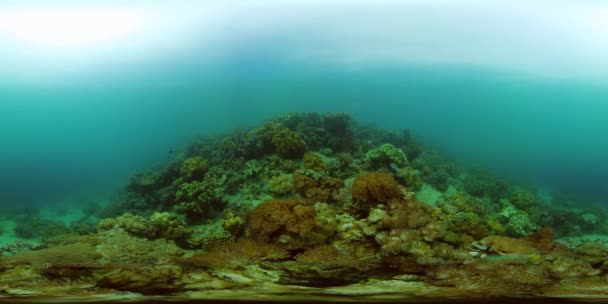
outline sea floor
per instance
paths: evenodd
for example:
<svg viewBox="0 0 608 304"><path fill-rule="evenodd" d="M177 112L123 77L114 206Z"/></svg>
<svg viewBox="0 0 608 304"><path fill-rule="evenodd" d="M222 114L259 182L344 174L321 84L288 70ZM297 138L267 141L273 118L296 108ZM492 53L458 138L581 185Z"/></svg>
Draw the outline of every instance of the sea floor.
<svg viewBox="0 0 608 304"><path fill-rule="evenodd" d="M607 290L608 286L598 286L594 288L571 286L563 286L555 289L545 290L545 294L539 295L516 294L512 295L504 294L497 295L487 294L482 291L464 291L451 288L441 288L416 282L404 282L396 280L363 283L340 287L326 288L316 288L296 286L282 286L272 285L250 288L188 292L169 296L147 295L125 292L105 292L101 290L97 293L89 291L83 294L78 294L76 286L58 286L37 290L4 290L0 302L21 303L263 303L267 302L286 303L606 303L608 297ZM83 285L83 290L89 286Z"/></svg>

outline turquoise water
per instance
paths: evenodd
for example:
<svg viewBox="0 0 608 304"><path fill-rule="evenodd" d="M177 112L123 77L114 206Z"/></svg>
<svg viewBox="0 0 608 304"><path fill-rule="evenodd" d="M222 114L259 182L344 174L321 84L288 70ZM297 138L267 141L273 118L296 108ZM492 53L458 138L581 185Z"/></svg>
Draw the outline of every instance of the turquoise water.
<svg viewBox="0 0 608 304"><path fill-rule="evenodd" d="M608 138L608 5L598 1L391 1L207 1L48 1L44 3L25 0L0 2L0 301L21 295L24 301L176 301L187 300L440 302L464 300L490 302L555 299L605 299L608 276Z"/></svg>
<svg viewBox="0 0 608 304"><path fill-rule="evenodd" d="M145 84L145 78L124 84L102 75L105 84L43 85L3 85L0 126L3 142L0 179L3 185L0 197L5 204L53 204L57 201L83 200L92 195L102 196L121 187L132 174L168 160L172 152L197 134L217 134L241 127L248 127L279 114L298 111L344 111L361 121L396 130L409 128L465 165L486 166L505 176L551 189L577 193L590 202L605 202L606 192L603 181L608 171L605 156L608 152L608 143L605 139L608 87L577 82L550 80L495 70L436 66L372 67L351 71L335 66L292 65L269 68L261 65L250 69L246 63L241 70L227 65L215 68L209 73L171 73L171 79L183 79L183 83Z"/></svg>

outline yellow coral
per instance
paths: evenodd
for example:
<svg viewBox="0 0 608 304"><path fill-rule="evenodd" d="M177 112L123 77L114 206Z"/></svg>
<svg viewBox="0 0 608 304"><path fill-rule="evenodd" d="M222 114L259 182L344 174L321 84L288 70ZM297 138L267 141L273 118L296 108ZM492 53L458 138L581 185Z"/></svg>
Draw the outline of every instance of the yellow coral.
<svg viewBox="0 0 608 304"><path fill-rule="evenodd" d="M241 234L242 233L244 228L245 222L241 217L232 212L228 212L223 216L221 225L223 229L229 232L233 235L237 236Z"/></svg>

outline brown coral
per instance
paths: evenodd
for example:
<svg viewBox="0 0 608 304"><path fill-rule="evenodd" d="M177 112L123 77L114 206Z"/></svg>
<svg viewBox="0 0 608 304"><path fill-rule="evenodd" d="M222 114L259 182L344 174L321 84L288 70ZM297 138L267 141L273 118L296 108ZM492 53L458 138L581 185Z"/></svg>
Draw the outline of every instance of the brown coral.
<svg viewBox="0 0 608 304"><path fill-rule="evenodd" d="M334 230L333 224L318 218L315 208L312 206L303 204L296 200L271 200L263 203L253 210L250 214L247 223L247 235L252 238L260 242L269 242L286 244L290 249L299 248L324 242Z"/></svg>
<svg viewBox="0 0 608 304"><path fill-rule="evenodd" d="M432 221L433 209L432 207L414 200L395 200L389 203L389 212L390 216L385 220L385 224L393 228L407 228L411 229L420 228L426 225Z"/></svg>
<svg viewBox="0 0 608 304"><path fill-rule="evenodd" d="M188 266L197 267L224 268L235 268L248 265L259 261L272 260L280 260L289 257L289 253L285 248L272 244L259 243L252 240L244 239L238 240L240 241L218 245L211 248L209 252L202 254L198 254L191 257L175 260L180 264Z"/></svg>
<svg viewBox="0 0 608 304"><path fill-rule="evenodd" d="M372 173L360 174L355 180L352 187L352 198L354 211L357 213L366 213L370 208L379 204L386 204L393 200L400 199L402 196L402 189L395 179L390 174L379 172L370 172Z"/></svg>
<svg viewBox="0 0 608 304"><path fill-rule="evenodd" d="M394 199L397 199L401 197L402 193L400 186L392 176L386 173L376 172L369 173L363 174L357 177L353 184L352 191L352 195L353 201L385 204Z"/></svg>
<svg viewBox="0 0 608 304"><path fill-rule="evenodd" d="M339 196L339 190L343 187L343 183L340 179L331 177L322 176L316 179L305 174L306 170L305 170L294 173L293 178L294 191L301 196L316 202L335 202Z"/></svg>
<svg viewBox="0 0 608 304"><path fill-rule="evenodd" d="M529 236L528 238L531 242L533 246L542 252L547 253L553 250L557 246L554 242L554 237L552 228L548 227L543 227L543 228Z"/></svg>
<svg viewBox="0 0 608 304"><path fill-rule="evenodd" d="M487 247L493 251L499 253L527 254L537 254L538 252L532 245L530 241L525 239L521 239L508 237L504 236L488 236L481 240L481 244Z"/></svg>
<svg viewBox="0 0 608 304"><path fill-rule="evenodd" d="M285 227L293 225L297 220L292 210L294 206L298 205L298 201L294 200L271 200L261 204L250 213L247 225L247 230L251 237L263 242L268 242L273 235L279 234L285 230Z"/></svg>

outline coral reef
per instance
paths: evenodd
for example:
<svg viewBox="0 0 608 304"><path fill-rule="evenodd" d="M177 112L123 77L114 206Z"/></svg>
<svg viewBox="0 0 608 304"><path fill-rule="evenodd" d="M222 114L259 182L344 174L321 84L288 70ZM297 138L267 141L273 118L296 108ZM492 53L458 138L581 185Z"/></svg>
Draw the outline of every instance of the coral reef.
<svg viewBox="0 0 608 304"><path fill-rule="evenodd" d="M290 249L295 249L302 248L325 242L333 233L336 224L331 220L319 218L319 212L313 206L297 200L273 200L262 203L251 212L248 219L246 227L246 233L248 237L263 243L275 243L283 245Z"/></svg>
<svg viewBox="0 0 608 304"><path fill-rule="evenodd" d="M85 296L98 294L127 297L142 295L176 297L180 299L225 299L238 296L266 300L281 294L329 296L332 301L339 294L359 294L375 300L401 300L408 295L448 296L567 296L587 294L605 299L608 270L607 214L603 209L584 206L571 207L549 202L533 188L511 184L483 169L462 169L407 131L395 132L358 124L346 113L290 113L253 128L197 139L163 166L134 176L114 203L102 206L93 204L85 208L85 216L68 224L25 212L16 218L15 236L28 240L3 245L0 269L3 295L44 295L53 294Z"/></svg>

